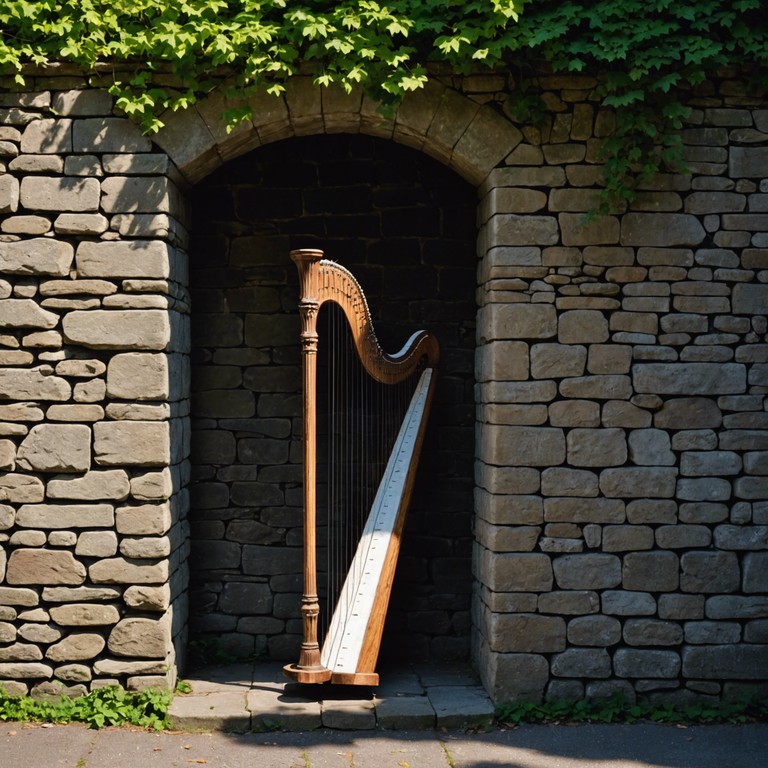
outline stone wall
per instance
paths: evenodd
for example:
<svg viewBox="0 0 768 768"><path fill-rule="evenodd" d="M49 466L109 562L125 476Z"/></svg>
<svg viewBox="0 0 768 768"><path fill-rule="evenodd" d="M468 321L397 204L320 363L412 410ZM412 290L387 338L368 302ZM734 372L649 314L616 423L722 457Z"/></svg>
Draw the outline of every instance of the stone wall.
<svg viewBox="0 0 768 768"><path fill-rule="evenodd" d="M478 315L478 454L476 503L476 649L478 666L494 699L600 696L615 692L684 699L694 695L733 695L742 683L768 679L768 448L766 312L768 308L768 112L732 81L706 85L690 102L694 109L681 136L690 175L661 175L646 184L625 213L585 221L585 213L598 203L598 141L611 115L590 102L594 79L542 78L544 97L556 113L543 128L522 127L525 139L480 186L480 307Z"/></svg>
<svg viewBox="0 0 768 768"><path fill-rule="evenodd" d="M112 111L109 99L78 76L41 77L28 95L0 94L0 324L0 461L0 677L19 691L54 680L88 688L115 679L135 687L171 680L185 648L189 377L185 256L188 189L218 167L276 140L321 133L367 133L429 154L476 186L478 236L474 538L473 658L493 699L598 696L617 690L659 699L734 695L742 686L768 681L768 448L766 311L768 296L768 107L731 78L704 85L689 99L693 110L681 135L689 174L659 175L622 213L585 221L600 192L599 141L610 125L611 113L599 107L590 78L541 78L539 84L551 117L541 126L517 124L506 113L504 77L437 78L386 118L362 95L323 91L297 77L283 98L254 97L254 120L228 135L218 121L221 96L171 116L153 144ZM211 532L223 518L204 514L211 497L194 514ZM211 584L217 601L234 577ZM242 584L261 584L257 570ZM199 485L220 478L196 476Z"/></svg>
<svg viewBox="0 0 768 768"><path fill-rule="evenodd" d="M56 690L53 680L76 692L118 681L132 688L173 684L177 655L185 651L187 528L184 512L187 504L189 298L186 290L185 207L171 163L129 122L112 116L112 101L103 90L71 91L83 81L39 82L41 90L25 95L0 94L0 348L0 454L0 682L9 692Z"/></svg>

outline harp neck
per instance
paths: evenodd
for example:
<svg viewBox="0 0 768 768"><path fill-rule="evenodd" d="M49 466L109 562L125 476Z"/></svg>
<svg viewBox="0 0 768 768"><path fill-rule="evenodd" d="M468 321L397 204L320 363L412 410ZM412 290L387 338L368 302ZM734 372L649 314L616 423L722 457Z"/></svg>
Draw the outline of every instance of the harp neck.
<svg viewBox="0 0 768 768"><path fill-rule="evenodd" d="M413 334L400 351L390 355L382 349L377 339L366 299L358 282L346 268L332 261L323 259L323 251L311 249L300 249L291 252L291 258L296 263L299 274L299 305L303 319L302 340L305 349L316 349L317 340L316 321L319 308L327 301L332 301L339 305L345 314L359 358L367 373L377 381L387 384L395 384L407 378L420 366L436 368L439 358L439 347L433 335L423 330Z"/></svg>

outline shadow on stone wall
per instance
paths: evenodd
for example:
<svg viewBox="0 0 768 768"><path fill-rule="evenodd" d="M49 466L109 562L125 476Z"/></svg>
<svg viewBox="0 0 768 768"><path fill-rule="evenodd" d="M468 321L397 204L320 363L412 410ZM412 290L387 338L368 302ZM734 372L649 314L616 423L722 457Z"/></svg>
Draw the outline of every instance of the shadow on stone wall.
<svg viewBox="0 0 768 768"><path fill-rule="evenodd" d="M225 166L195 188L191 285L193 296L193 484L191 489L193 544L191 601L193 648L239 657L255 654L277 659L294 659L300 642L301 536L300 362L298 341L297 278L287 252L294 247L318 247L353 271L366 292L383 348L395 351L416 328L425 327L437 333L443 349L439 386L420 477L406 531L382 653L416 660L466 658L469 654L474 427L475 191L450 171L425 156L385 141L357 135L291 139L253 152Z"/></svg>

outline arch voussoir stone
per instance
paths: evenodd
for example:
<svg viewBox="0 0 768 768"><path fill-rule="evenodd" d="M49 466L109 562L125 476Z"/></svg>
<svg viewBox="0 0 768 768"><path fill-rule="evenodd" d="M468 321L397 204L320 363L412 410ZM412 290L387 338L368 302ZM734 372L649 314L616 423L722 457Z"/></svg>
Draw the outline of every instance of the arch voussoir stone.
<svg viewBox="0 0 768 768"><path fill-rule="evenodd" d="M261 92L243 101L230 100L225 94L224 85L214 91L203 101L184 111L165 113L161 118L165 124L155 138L155 143L172 158L184 178L193 185L223 164L259 146L290 137L331 133L360 133L389 139L424 152L447 165L472 183L478 184L522 141L522 135L511 123L488 106L481 105L438 81L430 80L423 89L409 93L392 116L381 111L380 105L357 88L347 94L340 86L318 87L309 76L297 76L288 81L284 93L277 96ZM252 111L252 119L228 132L221 116L226 109L248 105Z"/></svg>

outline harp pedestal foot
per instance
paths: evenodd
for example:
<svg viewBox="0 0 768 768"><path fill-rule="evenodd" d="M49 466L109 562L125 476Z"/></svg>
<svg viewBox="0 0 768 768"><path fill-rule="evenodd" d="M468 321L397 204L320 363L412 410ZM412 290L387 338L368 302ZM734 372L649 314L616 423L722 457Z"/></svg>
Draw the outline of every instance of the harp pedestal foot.
<svg viewBox="0 0 768 768"><path fill-rule="evenodd" d="M309 668L302 667L298 664L294 663L283 666L284 675L295 682L304 683L322 683L330 681L332 676L332 671L321 666Z"/></svg>

